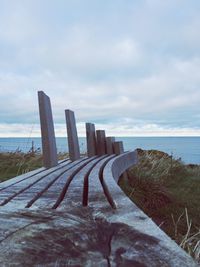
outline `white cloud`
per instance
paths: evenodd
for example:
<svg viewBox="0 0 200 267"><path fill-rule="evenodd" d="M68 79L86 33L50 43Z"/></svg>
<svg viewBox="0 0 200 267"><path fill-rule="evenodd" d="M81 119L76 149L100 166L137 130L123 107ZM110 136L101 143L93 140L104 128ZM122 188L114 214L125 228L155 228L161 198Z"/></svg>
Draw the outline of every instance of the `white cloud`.
<svg viewBox="0 0 200 267"><path fill-rule="evenodd" d="M163 127L156 124L147 124L141 123L137 124L137 122L133 121L129 121L127 124L122 122L121 126L119 122L115 123L103 124L96 124L96 130L106 130L106 136L114 136L118 137L125 136L200 136L200 126L199 128L175 127L170 128L169 126ZM34 137L41 137L40 128L40 124L22 124L16 123L18 124L0 124L0 137L25 137L30 139ZM57 137L67 137L66 124L55 124L55 133ZM79 137L86 137L85 127L85 123L81 122L82 123L77 123L77 129Z"/></svg>
<svg viewBox="0 0 200 267"><path fill-rule="evenodd" d="M1 134L14 134L9 125L17 127L15 131L24 135L23 129L18 129L16 123L29 125L39 123L36 90L44 90L51 98L55 123L63 125L64 121L64 109L69 108L75 111L78 122L91 121L102 123L109 128L113 126L117 133L121 132L128 135L135 132L141 135L142 131L149 134L168 133L177 133L181 134L180 129L185 133L193 133L198 127L200 91L200 51L197 45L200 39L197 33L199 29L200 21L197 9L199 5L196 1L156 1L135 1L128 3L118 1L115 5L94 4L91 0L84 4L80 1L71 2L59 1L57 5L52 1L4 1L0 13L0 60ZM134 123L136 128L129 131L127 122L121 130L120 125L126 118L129 123Z"/></svg>
<svg viewBox="0 0 200 267"><path fill-rule="evenodd" d="M138 79L120 80L118 83L110 81L99 83L100 82L76 81L67 77L61 79L59 75L50 71L29 76L24 76L9 74L0 74L0 94L2 101L0 109L3 115L4 122L19 122L23 121L27 123L38 121L37 93L37 88L45 91L51 97L52 105L55 121L60 122L64 122L64 109L69 108L76 111L77 115L78 121L84 121L88 120L99 121L97 120L111 121L128 117L139 120L140 119L154 122L160 118L167 124L170 124L169 118L175 117L177 126L181 126L179 117L181 112L188 111L188 115L185 116L185 125L192 120L195 127L194 119L199 113L199 106L200 92L199 88L200 80L198 73L200 66L200 60L196 59L190 62L173 62L159 71L156 75Z"/></svg>

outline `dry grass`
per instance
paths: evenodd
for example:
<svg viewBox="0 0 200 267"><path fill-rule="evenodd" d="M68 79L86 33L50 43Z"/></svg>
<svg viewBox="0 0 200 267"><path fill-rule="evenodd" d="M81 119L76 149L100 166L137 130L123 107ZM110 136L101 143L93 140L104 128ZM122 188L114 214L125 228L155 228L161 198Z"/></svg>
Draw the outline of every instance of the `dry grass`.
<svg viewBox="0 0 200 267"><path fill-rule="evenodd" d="M0 156L0 180L3 181L16 176L27 172L33 170L42 166L42 157L40 154L32 153L24 153L17 151L16 152L10 153L1 153Z"/></svg>
<svg viewBox="0 0 200 267"><path fill-rule="evenodd" d="M24 153L20 151L14 151L16 152L0 153L0 180L1 182L11 178L30 171L41 167L43 166L42 159L42 155L36 151L32 151L28 153ZM58 156L59 161L68 157L68 153L59 153Z"/></svg>
<svg viewBox="0 0 200 267"><path fill-rule="evenodd" d="M200 165L185 165L179 160L175 160L170 156L163 152L153 150L145 151L138 149L139 160L139 164L128 171L128 180L121 178L119 184L130 199L138 205L149 216L173 239L184 249L198 261L200 261L200 177Z"/></svg>
<svg viewBox="0 0 200 267"><path fill-rule="evenodd" d="M196 259L195 260L200 262L200 227L198 230L196 227L196 232L192 232L192 220L189 219L187 207L185 210L175 221L174 215L172 213L172 220L174 227L174 236L177 243L192 256ZM180 234L179 231L179 224L181 223L181 219L186 225L186 230L185 234Z"/></svg>

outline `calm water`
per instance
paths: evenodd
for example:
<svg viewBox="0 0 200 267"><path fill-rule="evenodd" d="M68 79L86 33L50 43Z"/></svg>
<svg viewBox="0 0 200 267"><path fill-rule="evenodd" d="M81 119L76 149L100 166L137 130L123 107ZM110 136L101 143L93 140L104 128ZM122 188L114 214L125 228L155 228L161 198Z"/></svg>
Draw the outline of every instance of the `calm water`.
<svg viewBox="0 0 200 267"><path fill-rule="evenodd" d="M125 150L133 150L137 148L148 149L154 149L166 152L171 155L172 153L175 158L180 158L186 163L193 163L200 164L200 137L119 137L115 139L118 141L123 141ZM0 138L0 152L7 151L15 151L18 149L24 152L28 152L32 145L32 140L35 149L39 148L41 149L41 138ZM56 139L57 144L57 148L59 152L68 152L67 139L63 137L60 137ZM86 139L83 137L78 139L79 141L81 152L86 152Z"/></svg>

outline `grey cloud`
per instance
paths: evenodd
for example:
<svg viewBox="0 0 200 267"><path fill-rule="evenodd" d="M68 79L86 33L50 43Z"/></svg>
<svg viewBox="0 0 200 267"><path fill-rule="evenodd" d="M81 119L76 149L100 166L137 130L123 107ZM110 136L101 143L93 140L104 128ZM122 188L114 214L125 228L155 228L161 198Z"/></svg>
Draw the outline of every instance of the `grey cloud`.
<svg viewBox="0 0 200 267"><path fill-rule="evenodd" d="M120 131L128 133L129 123L135 122L135 132L139 126L146 132L151 127L154 132L167 128L173 132L173 129L195 129L198 125L200 90L200 51L198 45L200 41L198 32L200 23L198 11L200 4L195 1L169 1L148 0L144 1L117 1L113 4L96 4L92 1L60 1L55 5L55 1L18 1L3 1L3 6L0 12L0 58L0 71L1 123L39 123L36 90L43 90L51 97L55 123L64 123L64 108L74 109L79 123L90 120L96 122L103 122L111 128L117 121L121 126Z"/></svg>

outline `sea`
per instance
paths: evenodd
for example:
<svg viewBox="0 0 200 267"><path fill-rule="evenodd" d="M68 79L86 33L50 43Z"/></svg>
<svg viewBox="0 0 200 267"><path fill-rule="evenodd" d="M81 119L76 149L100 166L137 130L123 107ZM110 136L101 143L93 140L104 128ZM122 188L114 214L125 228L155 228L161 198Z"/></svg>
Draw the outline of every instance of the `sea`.
<svg viewBox="0 0 200 267"><path fill-rule="evenodd" d="M123 141L125 151L133 150L139 148L147 150L152 149L159 150L167 153L172 156L176 159L181 159L184 163L189 164L200 164L200 137L117 137L115 141ZM13 152L18 151L27 152L33 149L41 152L41 138L37 137L23 138L15 137L17 138L0 138L0 152ZM58 152L68 152L67 138L63 137L56 137L57 148ZM79 140L80 149L82 153L86 152L86 137L80 137Z"/></svg>

